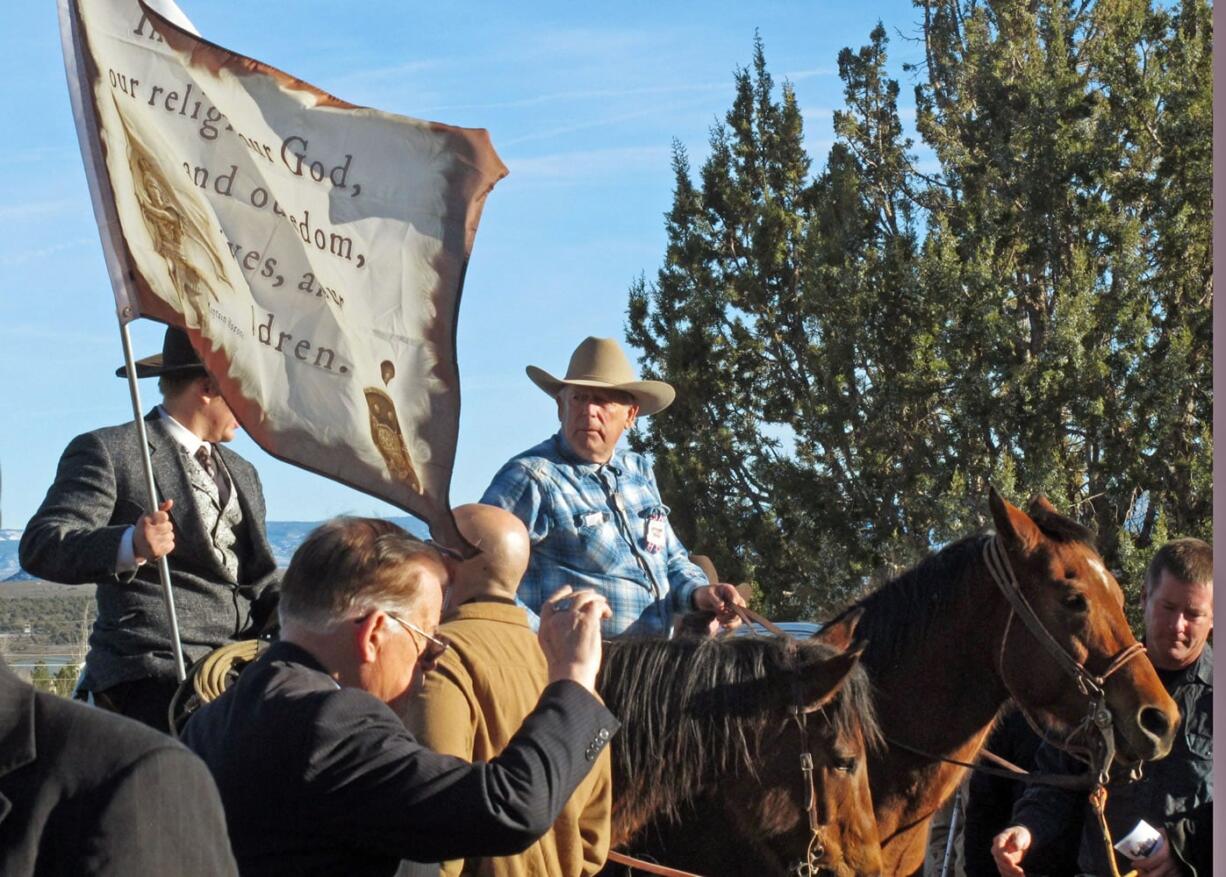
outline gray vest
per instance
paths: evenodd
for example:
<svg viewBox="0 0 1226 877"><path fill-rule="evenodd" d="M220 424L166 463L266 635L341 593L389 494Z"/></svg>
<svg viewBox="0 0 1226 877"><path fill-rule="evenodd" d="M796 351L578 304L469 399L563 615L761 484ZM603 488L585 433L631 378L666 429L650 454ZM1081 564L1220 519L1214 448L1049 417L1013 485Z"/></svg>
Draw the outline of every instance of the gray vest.
<svg viewBox="0 0 1226 877"><path fill-rule="evenodd" d="M221 508L217 485L196 458L188 454L182 446L177 446L184 459L184 468L188 476L197 512L206 532L210 535L212 551L231 582L238 583L240 560L237 549L238 531L243 519L237 495L237 490L233 489L233 481L219 453L214 452L212 456L215 465L225 472L231 486L225 507Z"/></svg>

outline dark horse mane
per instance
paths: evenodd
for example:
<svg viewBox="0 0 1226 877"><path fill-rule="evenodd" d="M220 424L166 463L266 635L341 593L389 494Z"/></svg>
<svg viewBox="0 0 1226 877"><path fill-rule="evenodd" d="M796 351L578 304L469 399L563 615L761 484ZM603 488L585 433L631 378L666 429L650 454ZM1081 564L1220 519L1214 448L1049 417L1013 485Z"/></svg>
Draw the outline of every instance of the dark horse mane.
<svg viewBox="0 0 1226 877"><path fill-rule="evenodd" d="M856 639L868 642L863 659L871 674L882 670L913 650L927 636L931 626L945 618L966 595L972 580L968 573L979 562L984 542L993 537L993 533L980 533L950 544L855 603L833 620L838 621L859 608L864 610L856 630ZM1058 513L1032 504L1027 513L1044 535L1057 543L1082 543L1093 546L1095 541L1094 533L1077 522Z"/></svg>
<svg viewBox="0 0 1226 877"><path fill-rule="evenodd" d="M660 813L676 820L683 805L712 784L755 776L764 732L779 727L794 696L790 672L812 662L839 654L833 647L817 641L800 642L758 637L727 638L623 639L607 643L599 689L609 707L624 723L612 746L613 770L619 800L632 800L637 813ZM833 701L823 708L823 715L842 733L852 733L858 725L868 746L878 746L881 738L867 674L856 665Z"/></svg>

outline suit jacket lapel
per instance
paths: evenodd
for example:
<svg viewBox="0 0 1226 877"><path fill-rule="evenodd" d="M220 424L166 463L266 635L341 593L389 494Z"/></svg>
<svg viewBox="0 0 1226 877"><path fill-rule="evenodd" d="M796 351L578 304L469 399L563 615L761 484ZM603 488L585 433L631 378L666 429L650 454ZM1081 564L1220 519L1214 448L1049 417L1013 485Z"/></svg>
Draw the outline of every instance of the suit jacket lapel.
<svg viewBox="0 0 1226 877"><path fill-rule="evenodd" d="M170 515L175 527L176 539L175 553L197 559L206 558L215 563L211 538L204 528L202 517L196 510L192 485L184 465L180 448L155 409L145 420L155 483L161 501L168 499L175 500Z"/></svg>

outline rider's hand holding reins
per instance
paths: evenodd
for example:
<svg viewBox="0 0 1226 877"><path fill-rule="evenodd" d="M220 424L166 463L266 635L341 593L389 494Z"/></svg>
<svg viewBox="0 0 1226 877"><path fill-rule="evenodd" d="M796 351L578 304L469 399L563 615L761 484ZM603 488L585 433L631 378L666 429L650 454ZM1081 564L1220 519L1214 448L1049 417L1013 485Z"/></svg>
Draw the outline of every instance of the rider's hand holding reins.
<svg viewBox="0 0 1226 877"><path fill-rule="evenodd" d="M572 591L571 586L563 586L542 607L538 640L547 662L549 683L569 678L596 695L596 680L601 660L601 620L611 617L612 613L605 598L591 590Z"/></svg>
<svg viewBox="0 0 1226 877"><path fill-rule="evenodd" d="M726 628L735 628L741 624L741 619L733 608L734 605L745 606L745 600L733 585L726 583L718 583L699 587L693 592L692 603L696 610L714 612L719 623Z"/></svg>

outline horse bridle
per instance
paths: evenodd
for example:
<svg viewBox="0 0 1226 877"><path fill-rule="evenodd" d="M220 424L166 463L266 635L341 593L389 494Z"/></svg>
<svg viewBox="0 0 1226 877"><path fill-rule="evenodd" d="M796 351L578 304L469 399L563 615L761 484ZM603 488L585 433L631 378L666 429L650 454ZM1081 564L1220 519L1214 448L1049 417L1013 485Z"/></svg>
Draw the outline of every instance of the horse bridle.
<svg viewBox="0 0 1226 877"><path fill-rule="evenodd" d="M819 867L817 861L825 855L825 848L822 838L822 823L819 815L815 777L815 767L808 741L807 726L808 715L800 706L793 705L790 709L791 717L796 723L800 737L800 762L802 777L802 785L805 795L805 808L808 818L811 837L806 852L805 859L790 867L788 872L796 877L811 877L817 873Z"/></svg>
<svg viewBox="0 0 1226 877"><path fill-rule="evenodd" d="M983 552L984 561L992 578L1010 605L1010 612L1001 641L998 670L1002 683L1028 722L1040 737L1076 755L1089 765L1098 785L1106 785L1115 755L1115 743L1112 717L1106 702L1105 681L1134 658L1145 651L1143 643L1135 642L1116 655L1101 675L1093 675L1052 636L1023 593L1010 563L1001 537L997 534L985 542ZM1060 668L1076 682L1079 692L1089 699L1088 713L1063 741L1052 741L1014 693L1006 677L1004 658L1014 616L1019 617ZM1092 746L1078 747L1070 742L1080 734L1091 730L1096 731L1101 739L1101 749Z"/></svg>
<svg viewBox="0 0 1226 877"><path fill-rule="evenodd" d="M800 766L805 797L805 804L811 836L805 859L788 867L787 873L796 877L813 877L821 869L818 861L825 853L815 780L815 765L809 746L807 727L808 714L799 706L793 704L789 710L790 717L796 723L800 738ZM701 877L693 873L672 868L610 849L607 860L639 870L667 877ZM785 646L795 647L795 642L791 636L769 620L746 607L733 604L733 608L746 625L758 624L786 642Z"/></svg>

